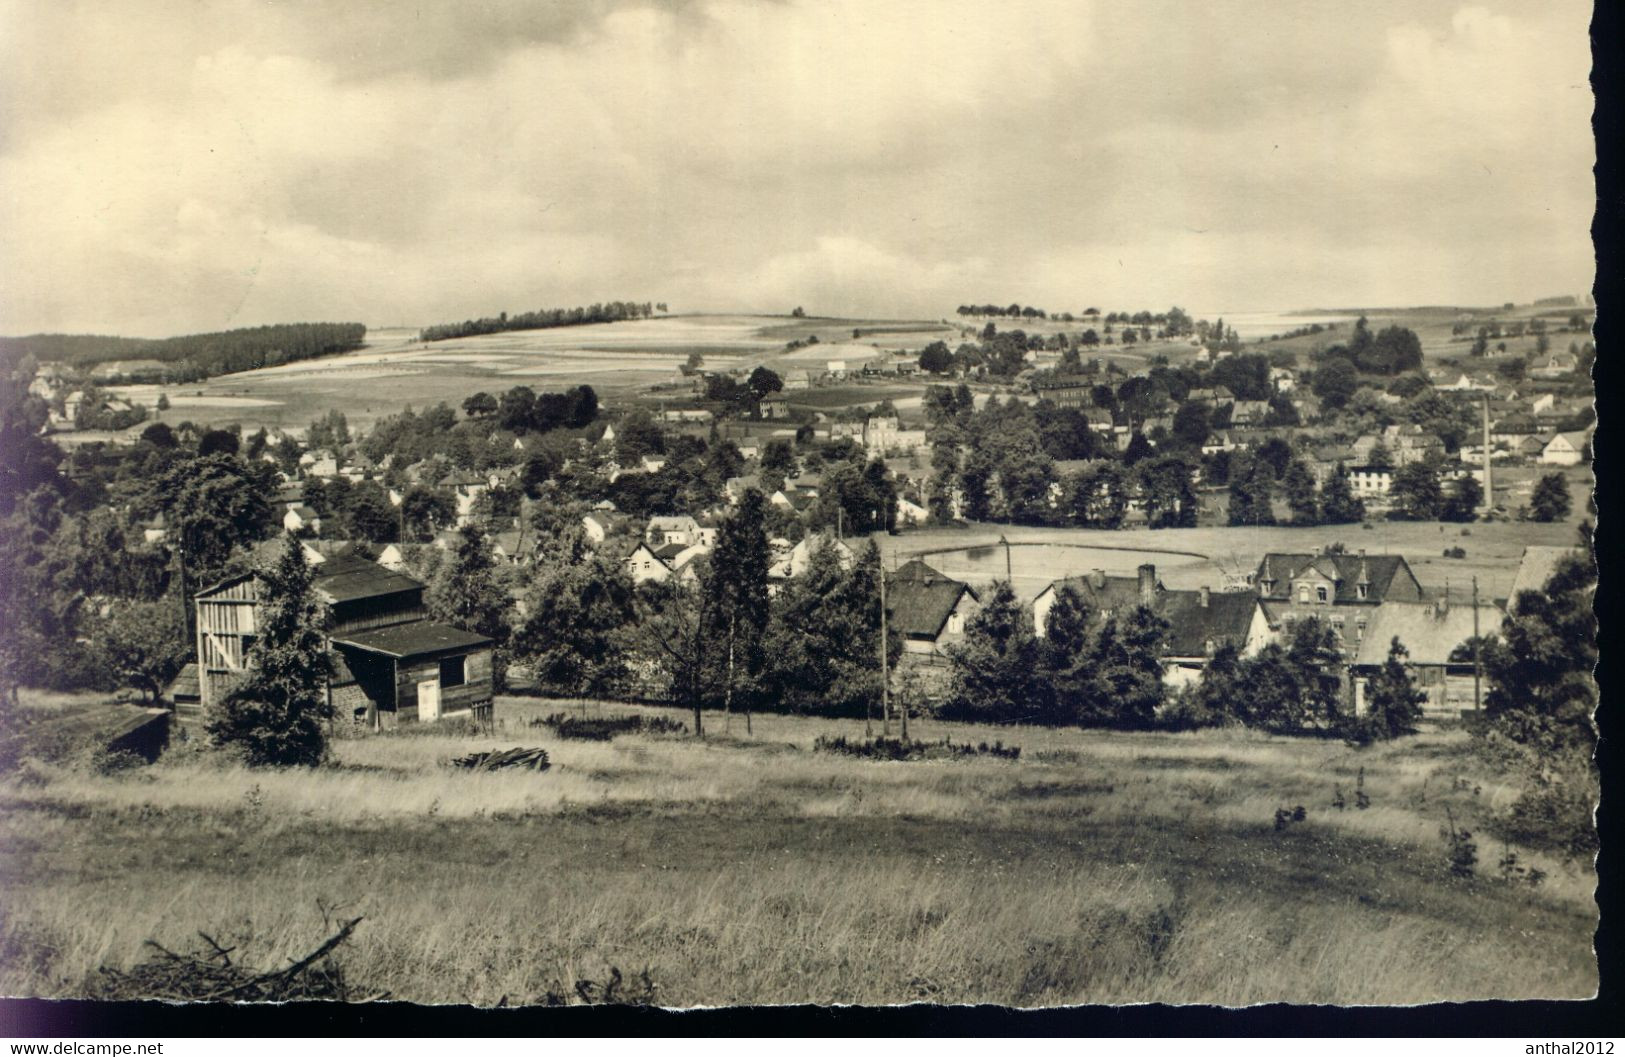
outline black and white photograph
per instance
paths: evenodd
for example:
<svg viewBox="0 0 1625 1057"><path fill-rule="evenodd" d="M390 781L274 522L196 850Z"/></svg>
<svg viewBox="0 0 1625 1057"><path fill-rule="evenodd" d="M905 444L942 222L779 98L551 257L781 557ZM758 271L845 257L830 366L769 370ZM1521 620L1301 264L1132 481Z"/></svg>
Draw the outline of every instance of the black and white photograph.
<svg viewBox="0 0 1625 1057"><path fill-rule="evenodd" d="M1598 994L1596 335L1591 5L1577 0L1260 0L469 0L0 0L0 997L223 1007L295 1002L504 1010L813 1007L1409 1007L1490 1000L1589 1000Z"/></svg>

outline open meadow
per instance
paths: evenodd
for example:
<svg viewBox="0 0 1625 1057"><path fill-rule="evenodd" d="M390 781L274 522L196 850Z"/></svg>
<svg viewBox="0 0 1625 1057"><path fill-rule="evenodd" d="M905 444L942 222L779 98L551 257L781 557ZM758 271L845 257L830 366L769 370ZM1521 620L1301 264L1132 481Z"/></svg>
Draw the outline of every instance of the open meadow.
<svg viewBox="0 0 1625 1057"><path fill-rule="evenodd" d="M1367 749L1251 733L1129 734L916 722L915 738L1019 745L1021 756L883 763L813 750L819 734L861 735L863 722L779 716L706 717L709 737L623 735L612 741L567 741L531 721L556 710L692 719L680 711L500 698L492 733L429 732L336 740L333 763L315 770L253 771L181 743L154 765L103 774L82 763L28 764L0 790L0 992L15 995L83 995L101 965L125 969L148 957L147 938L175 951L199 947L201 930L254 964L273 966L311 950L342 918L365 917L337 957L357 991L428 1003L535 1003L619 971L658 1004L994 1002L1026 1006L1118 1002L1417 1003L1502 997L1583 998L1596 990L1592 867L1501 845L1491 821L1517 794L1473 753L1466 733L1444 729ZM471 773L446 766L462 752L519 745L546 748L551 770ZM1472 877L1453 874L1442 827L1472 830L1478 861ZM1507 850L1546 875L1537 887L1496 869Z"/></svg>
<svg viewBox="0 0 1625 1057"><path fill-rule="evenodd" d="M621 399L671 380L692 353L699 352L712 369L728 369L761 362L781 371L812 366L821 370L829 359L847 357L856 371L865 355L879 355L874 346L913 350L950 333L947 327L925 323L831 319L791 320L784 316L696 315L500 333L427 343L417 341L417 330L394 327L369 332L366 348L355 352L225 375L182 386L133 385L112 387L112 391L152 407L161 391L172 405L159 418L215 426L241 423L249 432L261 426L300 429L331 410L344 411L352 428L362 428L409 405L420 408L444 401L454 406L477 391L497 393L518 385L554 391L589 383L603 398ZM818 346L787 352L787 342L816 334L847 351L826 353ZM852 330L867 328L860 344L852 342ZM924 382L907 390L917 394Z"/></svg>
<svg viewBox="0 0 1625 1057"><path fill-rule="evenodd" d="M1592 485L1588 467L1568 470L1577 507L1568 520L1553 523L1495 522L1465 526L1435 522L1374 521L1367 528L1357 524L1307 527L1279 526L1209 526L1152 530L1142 527L1107 531L991 525L932 527L876 538L889 568L919 555L940 572L979 585L1005 577L1005 552L999 539L1009 540L1011 573L1018 595L1030 599L1055 579L1100 569L1116 575L1131 575L1141 562L1155 563L1159 578L1171 589L1219 588L1240 574L1253 572L1264 552L1318 553L1328 546L1342 543L1350 552L1403 555L1423 586L1441 592L1448 586L1451 600L1466 602L1476 575L1481 599L1504 599L1510 591L1525 545L1576 546L1585 492ZM1464 558L1445 558L1443 550L1459 546L1467 553Z"/></svg>

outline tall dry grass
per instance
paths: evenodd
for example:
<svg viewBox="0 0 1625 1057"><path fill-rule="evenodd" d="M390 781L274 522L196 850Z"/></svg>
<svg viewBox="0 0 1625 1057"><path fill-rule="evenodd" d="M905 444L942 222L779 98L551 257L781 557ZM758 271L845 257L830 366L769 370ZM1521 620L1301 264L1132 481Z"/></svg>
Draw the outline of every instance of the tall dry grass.
<svg viewBox="0 0 1625 1057"><path fill-rule="evenodd" d="M351 980L416 1001L523 1002L609 969L650 970L665 1003L987 1001L1028 1005L1086 1002L1415 1002L1496 997L1581 997L1596 988L1589 938L1596 921L1590 869L1523 854L1552 875L1539 889L1493 878L1499 846L1480 834L1480 876L1452 879L1437 830L1446 810L1475 826L1511 793L1468 752L1461 733L1438 733L1366 750L1252 734L1134 735L923 724L921 736L1020 743L1022 759L881 763L811 752L818 734L861 734L862 724L767 715L706 741L629 737L607 743L563 741L527 721L557 703L509 702L494 733L353 739L335 743L335 765L307 772L258 772L185 748L153 767L109 777L78 768L34 766L0 792L0 992L75 995L96 965L130 966L148 937L184 946L198 928L239 938L261 965L308 950L336 905L367 918L342 956ZM442 762L471 748L542 744L555 762L550 772L467 774ZM1332 809L1333 788L1351 792L1362 767L1371 807ZM1274 809L1302 803L1308 818L1277 833Z"/></svg>

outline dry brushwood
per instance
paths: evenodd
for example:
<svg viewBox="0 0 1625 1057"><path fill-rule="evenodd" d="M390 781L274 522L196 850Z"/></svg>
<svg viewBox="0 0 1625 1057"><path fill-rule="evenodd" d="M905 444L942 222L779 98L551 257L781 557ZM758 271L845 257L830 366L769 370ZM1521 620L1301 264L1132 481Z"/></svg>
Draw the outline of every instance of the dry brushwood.
<svg viewBox="0 0 1625 1057"><path fill-rule="evenodd" d="M371 1001L385 996L381 994L356 995L349 986L340 967L327 958L334 950L348 940L362 918L358 917L345 922L339 930L310 953L282 969L262 973L232 960L236 947L224 947L208 934L198 933L210 949L178 954L149 939L145 944L156 952L151 958L127 971L101 966L90 984L92 997L107 1000L135 1000L273 1002L297 1000Z"/></svg>
<svg viewBox="0 0 1625 1057"><path fill-rule="evenodd" d="M541 748L513 748L505 750L471 753L451 760L453 766L478 771L488 771L506 768L513 768L541 772L551 768L547 752Z"/></svg>

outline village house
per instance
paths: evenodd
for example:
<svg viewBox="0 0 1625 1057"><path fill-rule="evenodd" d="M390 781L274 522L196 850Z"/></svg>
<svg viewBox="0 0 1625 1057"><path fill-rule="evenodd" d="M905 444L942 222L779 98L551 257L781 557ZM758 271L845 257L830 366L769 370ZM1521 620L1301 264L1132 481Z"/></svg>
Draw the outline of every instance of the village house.
<svg viewBox="0 0 1625 1057"><path fill-rule="evenodd" d="M1235 403L1235 397L1232 391L1225 386L1220 385L1210 388L1191 389L1187 395L1187 401L1216 406Z"/></svg>
<svg viewBox="0 0 1625 1057"><path fill-rule="evenodd" d="M521 565L529 561L535 554L537 538L535 532L525 532L520 527L490 534L489 541L492 556L497 562L512 565Z"/></svg>
<svg viewBox="0 0 1625 1057"><path fill-rule="evenodd" d="M596 546L602 544L609 535L614 531L615 523L611 516L597 512L592 512L583 516L582 521L584 535L589 544Z"/></svg>
<svg viewBox="0 0 1625 1057"><path fill-rule="evenodd" d="M652 546L647 542L640 542L624 560L634 584L649 582L665 582L675 578L680 582L691 583L697 579L696 560L709 552L710 548L696 544L670 543Z"/></svg>
<svg viewBox="0 0 1625 1057"><path fill-rule="evenodd" d="M1271 410L1268 401L1238 400L1233 403L1231 413L1231 424L1235 427L1251 427L1255 428L1264 426Z"/></svg>
<svg viewBox="0 0 1625 1057"><path fill-rule="evenodd" d="M926 524L929 520L929 512L926 507L899 494L896 505L896 522L899 527L915 527Z"/></svg>
<svg viewBox="0 0 1625 1057"><path fill-rule="evenodd" d="M1373 499L1384 498L1390 495L1393 481L1393 471L1387 468L1375 467L1365 465L1347 467L1351 493L1359 499Z"/></svg>
<svg viewBox="0 0 1625 1057"><path fill-rule="evenodd" d="M940 655L946 646L963 640L966 623L979 604L977 593L967 584L947 577L918 559L913 559L886 575L886 599L889 626L901 635L905 654Z"/></svg>
<svg viewBox="0 0 1625 1057"><path fill-rule="evenodd" d="M785 391L797 391L810 389L812 382L809 370L798 368L786 370L782 378L783 387Z"/></svg>
<svg viewBox="0 0 1625 1057"><path fill-rule="evenodd" d="M1174 688L1197 682L1215 654L1226 646L1234 647L1244 656L1254 654L1270 640L1271 633L1261 600L1250 591L1231 591L1215 592L1204 586L1192 591L1163 591L1155 609L1169 624L1169 631L1162 648L1164 681Z"/></svg>
<svg viewBox="0 0 1625 1057"><path fill-rule="evenodd" d="M1539 457L1540 462L1547 465L1568 466L1577 465L1584 461L1589 445L1590 439L1587 431L1558 432L1545 443Z"/></svg>
<svg viewBox="0 0 1625 1057"><path fill-rule="evenodd" d="M1528 435L1508 444L1506 449L1509 454L1523 458L1538 459L1546 446L1547 438L1537 435Z"/></svg>
<svg viewBox="0 0 1625 1057"><path fill-rule="evenodd" d="M1423 600L1423 590L1402 555L1367 555L1363 551L1353 554L1266 553L1252 579L1273 634L1288 638L1298 623L1312 616L1327 621L1339 637L1346 654L1352 656L1367 636L1374 609L1389 601L1414 602Z"/></svg>
<svg viewBox="0 0 1625 1057"><path fill-rule="evenodd" d="M422 582L354 554L338 554L313 565L313 592L320 603L332 667L325 690L338 713L357 726L377 730L408 723L465 715L488 722L493 707L492 642L483 636L426 620ZM249 571L203 589L195 597L200 710L207 710L226 695L245 671L256 636L261 574Z"/></svg>
<svg viewBox="0 0 1625 1057"><path fill-rule="evenodd" d="M898 418L894 415L869 417L864 424L862 432L862 444L872 456L915 451L927 447L926 430L901 430Z"/></svg>
<svg viewBox="0 0 1625 1057"><path fill-rule="evenodd" d="M438 482L439 487L450 492L455 506L456 522L459 527L470 522L473 518L475 507L480 497L488 491L490 486L487 478L471 471L458 470L447 474Z"/></svg>
<svg viewBox="0 0 1625 1057"><path fill-rule="evenodd" d="M1273 390L1277 393L1285 393L1293 391L1296 386L1296 375L1292 369L1285 367L1270 367L1268 377Z"/></svg>
<svg viewBox="0 0 1625 1057"><path fill-rule="evenodd" d="M705 533L698 521L693 517L685 515L655 516L650 519L645 530L645 541L653 548L676 544L687 547L702 543L705 537Z"/></svg>
<svg viewBox="0 0 1625 1057"><path fill-rule="evenodd" d="M1165 682L1177 687L1196 681L1218 649L1230 644L1247 655L1262 647L1271 637L1260 599L1251 590L1215 592L1206 587L1193 590L1170 591L1161 583L1153 564L1140 565L1135 576L1109 576L1101 570L1052 582L1032 602L1035 635L1046 638L1048 617L1060 589L1067 586L1078 592L1089 612L1099 621L1109 616L1122 616L1133 608L1143 606L1169 622L1169 632L1161 650Z"/></svg>
<svg viewBox="0 0 1625 1057"><path fill-rule="evenodd" d="M769 420L778 420L788 418L790 413L788 403L783 397L770 396L761 400L758 405L760 417Z"/></svg>
<svg viewBox="0 0 1625 1057"><path fill-rule="evenodd" d="M724 483L723 490L724 495L730 505L737 505L747 491L753 488L760 490L761 486L759 474L749 474L740 476L727 478Z"/></svg>
<svg viewBox="0 0 1625 1057"><path fill-rule="evenodd" d="M314 509L301 502L288 504L282 519L282 524L285 530L291 533L298 533L306 531L319 534L321 526L321 517Z"/></svg>
<svg viewBox="0 0 1625 1057"><path fill-rule="evenodd" d="M821 547L832 547L842 569L851 569L856 562L856 554L848 544L826 533L812 533L796 543L784 557L770 566L768 574L770 591L775 592L784 581L797 577L805 573L815 552Z"/></svg>
<svg viewBox="0 0 1625 1057"><path fill-rule="evenodd" d="M1452 605L1446 598L1433 601L1389 601L1377 608L1350 664L1356 713L1365 712L1365 689L1370 676L1385 663L1393 638L1409 652L1405 662L1427 698L1422 707L1424 716L1453 718L1474 706L1474 666L1470 651L1465 648L1474 634L1491 635L1498 633L1504 613L1494 605L1480 604L1475 612L1471 604Z"/></svg>
<svg viewBox="0 0 1625 1057"><path fill-rule="evenodd" d="M1054 403L1057 407L1083 409L1091 406L1093 382L1085 379L1066 379L1043 384L1038 387L1037 394L1040 399Z"/></svg>
<svg viewBox="0 0 1625 1057"><path fill-rule="evenodd" d="M1519 413L1503 417L1495 422L1491 427L1491 440L1510 446L1528 436L1536 435L1541 432L1539 424L1532 414Z"/></svg>
<svg viewBox="0 0 1625 1057"><path fill-rule="evenodd" d="M1456 376L1452 379L1447 375L1436 376L1434 388L1441 391L1461 392L1476 391L1493 392L1497 387L1495 382L1487 379L1481 380L1476 379L1466 373L1456 372Z"/></svg>
<svg viewBox="0 0 1625 1057"><path fill-rule="evenodd" d="M1158 578L1154 564L1139 565L1136 576L1107 575L1103 570L1096 569L1085 575L1069 577L1053 581L1034 598L1032 605L1035 635L1045 638L1047 618L1060 588L1069 586L1078 591L1091 611L1100 614L1117 613L1141 604L1155 609L1159 597L1167 590Z"/></svg>
<svg viewBox="0 0 1625 1057"><path fill-rule="evenodd" d="M1210 455L1222 452L1231 452L1242 449L1247 446L1237 436L1229 431L1222 430L1213 432L1200 448L1202 455Z"/></svg>
<svg viewBox="0 0 1625 1057"><path fill-rule="evenodd" d="M1577 372L1578 364L1577 358L1566 352L1557 352L1543 359L1531 363L1526 372L1532 378L1551 380L1565 378Z"/></svg>
<svg viewBox="0 0 1625 1057"><path fill-rule="evenodd" d="M1373 450L1381 446L1388 451L1395 467L1422 462L1441 457L1444 453L1444 443L1438 436L1426 432L1414 424L1387 426L1381 434L1364 434L1351 445L1356 456L1362 463L1369 462Z"/></svg>
<svg viewBox="0 0 1625 1057"><path fill-rule="evenodd" d="M320 450L318 451L307 451L301 454L299 462L302 471L306 476L326 479L338 476L339 462L331 452Z"/></svg>

